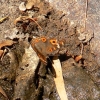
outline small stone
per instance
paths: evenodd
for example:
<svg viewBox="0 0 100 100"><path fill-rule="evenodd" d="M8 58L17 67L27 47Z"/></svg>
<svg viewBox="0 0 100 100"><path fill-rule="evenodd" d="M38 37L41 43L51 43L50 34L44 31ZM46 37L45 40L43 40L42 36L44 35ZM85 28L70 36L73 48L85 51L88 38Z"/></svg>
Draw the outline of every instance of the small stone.
<svg viewBox="0 0 100 100"><path fill-rule="evenodd" d="M19 6L19 10L21 11L25 11L26 10L25 3L26 2L22 2Z"/></svg>
<svg viewBox="0 0 100 100"><path fill-rule="evenodd" d="M34 7L34 2L28 2L26 5L26 9L32 9L33 5Z"/></svg>
<svg viewBox="0 0 100 100"><path fill-rule="evenodd" d="M80 33L79 37L77 38L81 41L87 40L86 39L86 38L85 34Z"/></svg>

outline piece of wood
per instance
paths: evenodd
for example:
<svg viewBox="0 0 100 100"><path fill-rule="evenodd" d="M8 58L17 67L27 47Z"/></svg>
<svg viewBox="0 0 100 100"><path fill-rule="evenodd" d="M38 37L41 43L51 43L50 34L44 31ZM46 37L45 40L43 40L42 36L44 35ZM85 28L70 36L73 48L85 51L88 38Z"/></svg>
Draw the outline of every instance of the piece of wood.
<svg viewBox="0 0 100 100"><path fill-rule="evenodd" d="M57 90L57 91L59 95L61 100L68 100L68 98L66 92L63 78L62 74L62 70L60 61L58 57L55 58L54 56L53 63L54 64L52 64L55 70L56 74L56 78L54 78L55 83Z"/></svg>

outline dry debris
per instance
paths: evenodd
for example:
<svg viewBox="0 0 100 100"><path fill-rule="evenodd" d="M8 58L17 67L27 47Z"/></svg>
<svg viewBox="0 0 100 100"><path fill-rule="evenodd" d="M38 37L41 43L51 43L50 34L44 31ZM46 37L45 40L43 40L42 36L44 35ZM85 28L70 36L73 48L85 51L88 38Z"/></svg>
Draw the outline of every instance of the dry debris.
<svg viewBox="0 0 100 100"><path fill-rule="evenodd" d="M0 19L0 23L1 23L6 20L8 19L8 17L4 17Z"/></svg>
<svg viewBox="0 0 100 100"><path fill-rule="evenodd" d="M41 26L38 24L37 19L38 18L32 18L28 16L21 16L17 18L16 18L15 22L14 20L15 25L19 22L28 21L26 20L30 21L35 22L36 25L38 25L38 27L42 30ZM23 27L25 27L24 24Z"/></svg>
<svg viewBox="0 0 100 100"><path fill-rule="evenodd" d="M77 62L82 59L82 55L78 55L80 56L75 57L75 61Z"/></svg>
<svg viewBox="0 0 100 100"><path fill-rule="evenodd" d="M5 92L0 85L0 92L3 96L7 98L7 100L9 100Z"/></svg>
<svg viewBox="0 0 100 100"><path fill-rule="evenodd" d="M0 49L4 47L14 45L12 44L17 43L15 41L11 40L4 40L6 41L2 41L0 44Z"/></svg>
<svg viewBox="0 0 100 100"><path fill-rule="evenodd" d="M2 48L6 47L11 46L16 43L18 43L12 40L4 40L6 41L2 41L0 44L0 50L1 48L0 52L0 56L1 60L2 58L6 52L5 48L3 51Z"/></svg>

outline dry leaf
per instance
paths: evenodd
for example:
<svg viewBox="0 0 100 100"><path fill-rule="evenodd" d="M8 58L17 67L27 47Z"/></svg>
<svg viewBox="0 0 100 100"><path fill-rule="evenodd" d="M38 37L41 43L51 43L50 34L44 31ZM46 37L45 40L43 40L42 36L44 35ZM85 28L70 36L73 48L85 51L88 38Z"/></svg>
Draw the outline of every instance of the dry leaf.
<svg viewBox="0 0 100 100"><path fill-rule="evenodd" d="M56 74L56 78L54 78L55 83L57 90L57 91L59 95L61 100L68 100L68 98L66 92L63 78L62 74L62 70L60 61L57 56L56 60L54 57L53 62L53 66L55 70Z"/></svg>
<svg viewBox="0 0 100 100"><path fill-rule="evenodd" d="M42 30L42 28L38 23L36 20L38 20L36 18L32 18L28 16L21 16L17 18L16 19L14 22L15 26L17 23L17 22L21 21L30 20L36 23L38 27Z"/></svg>
<svg viewBox="0 0 100 100"><path fill-rule="evenodd" d="M0 85L0 93L5 97L8 99L8 98L5 92Z"/></svg>
<svg viewBox="0 0 100 100"><path fill-rule="evenodd" d="M15 43L17 42L10 40L6 40L0 43L0 49L5 46L10 46Z"/></svg>
<svg viewBox="0 0 100 100"><path fill-rule="evenodd" d="M75 60L77 62L82 59L82 55L80 55L76 57Z"/></svg>

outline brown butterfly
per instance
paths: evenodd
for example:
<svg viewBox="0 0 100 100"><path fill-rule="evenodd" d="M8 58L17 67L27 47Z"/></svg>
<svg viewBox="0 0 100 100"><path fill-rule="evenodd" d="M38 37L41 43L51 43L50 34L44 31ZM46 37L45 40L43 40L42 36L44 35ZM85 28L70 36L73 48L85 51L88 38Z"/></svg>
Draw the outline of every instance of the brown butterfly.
<svg viewBox="0 0 100 100"><path fill-rule="evenodd" d="M64 43L62 41L58 42L59 41L55 38L48 38L44 36L42 37L36 38L31 40L30 43L33 49L37 54L41 61L45 63L46 65L47 63L47 58L52 55L54 56L54 55L58 54L59 50L62 45L64 45Z"/></svg>

